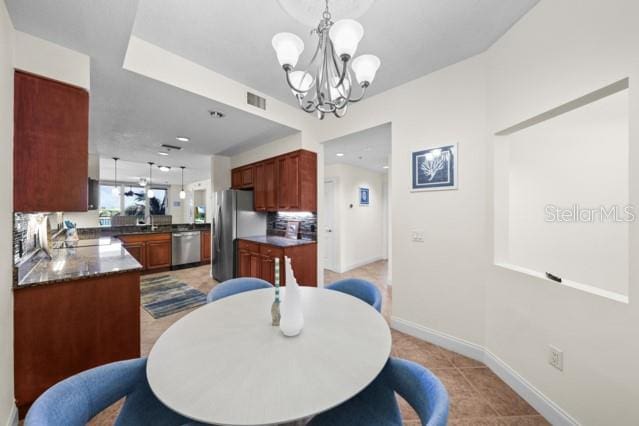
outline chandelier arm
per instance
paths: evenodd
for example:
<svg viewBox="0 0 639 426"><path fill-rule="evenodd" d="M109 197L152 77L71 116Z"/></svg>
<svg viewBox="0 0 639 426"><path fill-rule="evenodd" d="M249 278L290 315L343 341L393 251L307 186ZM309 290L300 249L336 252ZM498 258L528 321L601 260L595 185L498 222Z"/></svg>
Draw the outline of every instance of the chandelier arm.
<svg viewBox="0 0 639 426"><path fill-rule="evenodd" d="M359 97L355 99L350 99L351 104L352 103L355 103L361 101L364 97L366 94L367 88L369 87L369 83L368 82L364 82L361 86L362 87L362 91Z"/></svg>
<svg viewBox="0 0 639 426"><path fill-rule="evenodd" d="M290 89L294 91L295 93L300 94L305 94L306 92L300 90L295 87L292 83L290 79L290 75L292 68L288 65L284 67L286 77L286 81Z"/></svg>

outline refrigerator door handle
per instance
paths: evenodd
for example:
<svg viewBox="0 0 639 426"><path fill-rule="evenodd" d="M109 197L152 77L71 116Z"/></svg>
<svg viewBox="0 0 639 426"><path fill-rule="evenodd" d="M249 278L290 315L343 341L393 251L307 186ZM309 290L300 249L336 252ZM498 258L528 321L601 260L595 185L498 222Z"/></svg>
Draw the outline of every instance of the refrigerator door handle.
<svg viewBox="0 0 639 426"><path fill-rule="evenodd" d="M215 224L216 229L215 230L214 240L215 244L214 251L215 249L215 255L218 256L221 250L220 247L220 243L222 239L222 225L221 227L222 219L222 210L221 206L219 207L218 208L218 217Z"/></svg>

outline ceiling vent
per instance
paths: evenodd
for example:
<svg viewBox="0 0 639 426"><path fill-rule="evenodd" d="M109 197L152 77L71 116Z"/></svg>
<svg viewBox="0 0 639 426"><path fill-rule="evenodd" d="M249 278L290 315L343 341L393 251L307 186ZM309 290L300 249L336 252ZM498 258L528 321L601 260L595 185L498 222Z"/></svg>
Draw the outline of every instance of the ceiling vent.
<svg viewBox="0 0 639 426"><path fill-rule="evenodd" d="M247 93L247 102L248 104L264 110L266 110L266 99L255 94L248 92Z"/></svg>
<svg viewBox="0 0 639 426"><path fill-rule="evenodd" d="M169 150L182 150L182 147L167 144L163 144L160 146Z"/></svg>

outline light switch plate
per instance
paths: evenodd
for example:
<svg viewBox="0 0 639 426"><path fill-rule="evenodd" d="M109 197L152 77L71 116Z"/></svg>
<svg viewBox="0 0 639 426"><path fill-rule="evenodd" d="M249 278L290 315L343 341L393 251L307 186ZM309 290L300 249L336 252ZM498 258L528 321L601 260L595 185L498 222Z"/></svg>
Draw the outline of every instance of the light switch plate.
<svg viewBox="0 0 639 426"><path fill-rule="evenodd" d="M418 242L423 243L424 241L424 234L423 230L414 230L412 231L411 240L414 242Z"/></svg>

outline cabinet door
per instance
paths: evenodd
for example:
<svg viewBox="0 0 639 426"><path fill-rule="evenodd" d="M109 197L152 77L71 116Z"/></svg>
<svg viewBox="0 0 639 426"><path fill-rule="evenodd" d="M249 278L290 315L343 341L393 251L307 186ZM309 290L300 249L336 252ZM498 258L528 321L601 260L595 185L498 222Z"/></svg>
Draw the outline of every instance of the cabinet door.
<svg viewBox="0 0 639 426"><path fill-rule="evenodd" d="M59 82L16 70L14 84L14 148L13 153L14 167L14 211L26 212L33 211L87 211L88 203L88 129L89 97L86 90Z"/></svg>
<svg viewBox="0 0 639 426"><path fill-rule="evenodd" d="M142 266L144 271L147 268L146 263L146 243L142 242L134 242L130 243L126 243L122 245Z"/></svg>
<svg viewBox="0 0 639 426"><path fill-rule="evenodd" d="M261 257L259 254L255 253L251 253L250 256L250 269L249 276L255 278L260 278L261 276Z"/></svg>
<svg viewBox="0 0 639 426"><path fill-rule="evenodd" d="M242 185L245 188L252 187L254 182L253 175L253 171L254 171L252 166L250 166L242 169L241 173Z"/></svg>
<svg viewBox="0 0 639 426"><path fill-rule="evenodd" d="M242 184L242 175L241 170L237 169L233 169L235 170L232 170L232 187L233 189L237 189L241 188Z"/></svg>
<svg viewBox="0 0 639 426"><path fill-rule="evenodd" d="M276 159L265 161L262 165L263 169L262 174L264 193L264 198L265 210L270 211L277 211L278 207L278 200L276 172L277 172Z"/></svg>
<svg viewBox="0 0 639 426"><path fill-rule="evenodd" d="M274 258L267 256L261 256L261 274L260 278L274 285L275 279L274 262Z"/></svg>
<svg viewBox="0 0 639 426"><path fill-rule="evenodd" d="M299 161L300 157L298 152L278 158L278 201L279 209L284 210L295 210L300 208L300 183L299 178L300 174Z"/></svg>
<svg viewBox="0 0 639 426"><path fill-rule="evenodd" d="M211 258L211 231L201 231L201 262L210 262Z"/></svg>
<svg viewBox="0 0 639 426"><path fill-rule="evenodd" d="M238 277L250 277L251 271L251 253L246 250L239 250L239 258Z"/></svg>
<svg viewBox="0 0 639 426"><path fill-rule="evenodd" d="M172 250L171 241L150 241L146 243L147 261L147 267L149 270L163 268L171 267L171 252Z"/></svg>
<svg viewBox="0 0 639 426"><path fill-rule="evenodd" d="M253 167L255 180L254 187L254 211L266 211L266 183L264 174L265 170L265 164L259 164Z"/></svg>

